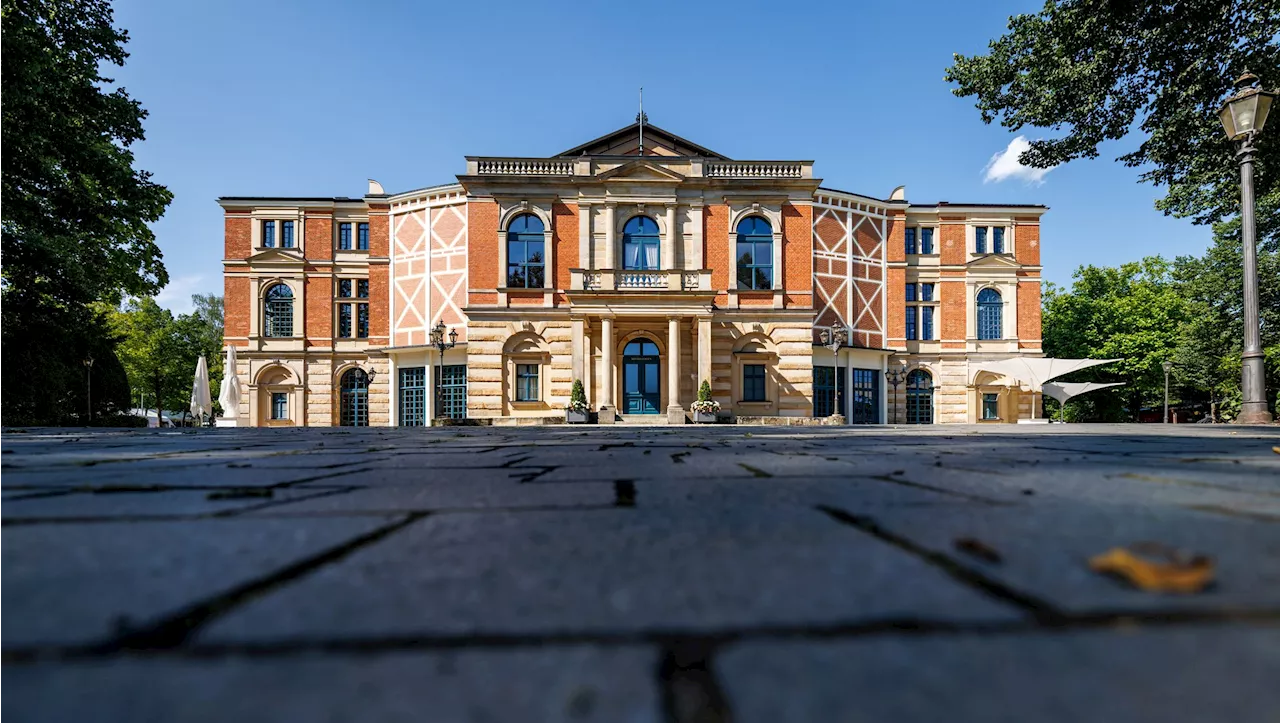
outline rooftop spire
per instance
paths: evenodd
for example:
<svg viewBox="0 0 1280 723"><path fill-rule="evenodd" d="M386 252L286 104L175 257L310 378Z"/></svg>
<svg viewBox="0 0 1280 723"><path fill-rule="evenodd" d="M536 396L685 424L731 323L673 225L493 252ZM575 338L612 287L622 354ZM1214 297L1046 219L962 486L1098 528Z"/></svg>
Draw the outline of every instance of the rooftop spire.
<svg viewBox="0 0 1280 723"><path fill-rule="evenodd" d="M635 119L639 125L639 155L643 156L644 152L643 143L644 125L647 120L647 116L643 110L643 87L639 88L639 111Z"/></svg>

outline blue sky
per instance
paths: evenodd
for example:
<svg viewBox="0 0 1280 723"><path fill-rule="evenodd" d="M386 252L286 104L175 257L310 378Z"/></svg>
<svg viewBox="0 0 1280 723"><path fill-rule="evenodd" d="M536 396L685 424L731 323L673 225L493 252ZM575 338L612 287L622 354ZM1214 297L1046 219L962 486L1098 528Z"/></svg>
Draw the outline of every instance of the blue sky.
<svg viewBox="0 0 1280 723"><path fill-rule="evenodd" d="M665 3L395 2L381 3L118 0L115 20L131 34L129 63L114 76L149 112L146 141L135 148L138 163L176 195L155 231L172 281L159 300L174 311L187 311L191 292L221 292L222 215L214 199L222 195L360 196L371 177L392 192L452 181L464 168L463 155L551 155L632 122L641 85L650 122L733 158L813 159L826 186L882 197L904 183L911 201L1042 203L1051 207L1042 230L1045 278L1064 284L1081 263L1113 265L1148 255L1199 254L1210 242L1210 231L1153 210L1160 189L1138 183L1137 172L1112 160L1136 142L1111 143L1100 158L1053 169L1037 182L1017 174L989 181L985 169L1018 135L1039 138L1046 132L1028 128L1016 133L982 123L970 99L955 98L942 77L954 53L973 54L1004 31L1009 15L1038 10L1038 0L962 3L927 0L911 3Z"/></svg>

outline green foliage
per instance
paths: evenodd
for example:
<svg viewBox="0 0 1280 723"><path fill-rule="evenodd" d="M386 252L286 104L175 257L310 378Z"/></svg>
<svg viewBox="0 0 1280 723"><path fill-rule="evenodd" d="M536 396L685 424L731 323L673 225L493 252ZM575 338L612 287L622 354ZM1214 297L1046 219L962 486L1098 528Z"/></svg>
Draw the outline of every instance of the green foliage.
<svg viewBox="0 0 1280 723"><path fill-rule="evenodd" d="M1174 279L1171 264L1156 256L1115 268L1084 266L1076 271L1070 292L1048 284L1043 300L1042 331L1046 356L1066 358L1119 358L1117 363L1068 375L1071 381L1119 381L1127 384L1113 393L1102 392L1081 397L1078 403L1087 407L1087 417L1102 421L1136 420L1142 407L1163 402L1163 362L1174 357L1181 340L1183 327L1191 321L1191 308Z"/></svg>
<svg viewBox="0 0 1280 723"><path fill-rule="evenodd" d="M704 379L700 384L697 395L697 401L704 402L712 400L712 390L709 381Z"/></svg>
<svg viewBox="0 0 1280 723"><path fill-rule="evenodd" d="M149 298L131 300L121 309L113 311L110 316L112 327L118 338L118 355L125 368L133 393L147 393L149 408L158 400L163 409L180 412L189 408L191 388L199 356L205 355L210 368L211 392L215 397L221 381L222 297L197 295L192 298L195 306L193 313L176 317Z"/></svg>
<svg viewBox="0 0 1280 723"><path fill-rule="evenodd" d="M59 424L76 422L84 407L84 357L94 356L94 408L124 408L129 400L121 364L114 361L113 340L102 311L88 307L93 302L117 303L122 296L154 294L168 281L149 223L158 220L173 196L150 179L150 174L133 168L132 144L143 139L142 121L147 113L121 88L99 71L124 62L127 34L112 27L112 8L106 0L4 0L0 5L0 34L4 35L3 101L0 142L3 146L0 235L0 282L4 384L3 410L6 424Z"/></svg>
<svg viewBox="0 0 1280 723"><path fill-rule="evenodd" d="M1020 160L1028 166L1046 168L1078 158L1097 158L1101 142L1134 136L1141 141L1137 148L1118 159L1128 166L1142 169L1141 178L1168 191L1155 205L1165 213L1210 224L1239 213L1238 172L1231 145L1218 122L1217 109L1245 68L1257 74L1269 88L1280 85L1280 4L1272 0L1131 0L1048 0L1039 14L1012 16L1006 34L990 43L987 55L957 56L945 75L959 97L974 96L983 120L1017 130L1027 126L1054 130L1057 137L1034 141ZM1276 133L1262 133L1258 139L1257 189L1260 238L1273 236L1280 225L1280 173L1272 172L1274 151L1280 149Z"/></svg>
<svg viewBox="0 0 1280 723"><path fill-rule="evenodd" d="M570 411L581 413L586 413L589 409L583 385L580 379L575 379L571 389L570 401L567 408Z"/></svg>

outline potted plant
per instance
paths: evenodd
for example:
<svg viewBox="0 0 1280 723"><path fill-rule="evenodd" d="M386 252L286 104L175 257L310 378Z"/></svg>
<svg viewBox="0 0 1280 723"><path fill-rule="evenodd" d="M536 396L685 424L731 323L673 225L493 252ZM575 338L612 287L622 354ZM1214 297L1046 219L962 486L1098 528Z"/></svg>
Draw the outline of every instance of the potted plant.
<svg viewBox="0 0 1280 723"><path fill-rule="evenodd" d="M691 406L694 423L715 423L717 414L720 410L720 404L712 398L712 391L708 380L703 380L699 388L697 399Z"/></svg>
<svg viewBox="0 0 1280 723"><path fill-rule="evenodd" d="M566 407L566 422L570 424L574 424L587 423L589 408L581 380L575 380L572 387L570 400Z"/></svg>

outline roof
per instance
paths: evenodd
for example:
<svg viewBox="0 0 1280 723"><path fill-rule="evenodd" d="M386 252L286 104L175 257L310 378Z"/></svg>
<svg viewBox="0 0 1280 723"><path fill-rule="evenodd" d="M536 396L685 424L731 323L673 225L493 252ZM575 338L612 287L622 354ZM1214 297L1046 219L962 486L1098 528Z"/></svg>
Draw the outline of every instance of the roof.
<svg viewBox="0 0 1280 723"><path fill-rule="evenodd" d="M300 197L278 196L223 196L216 199L218 203L231 202L251 202L274 201L299 202L356 202L363 203L365 199L348 197Z"/></svg>
<svg viewBox="0 0 1280 723"><path fill-rule="evenodd" d="M727 160L732 160L718 153L649 123L645 123L644 130L646 140L655 140L669 148L674 156L693 156ZM629 137L639 135L640 123L636 122L558 154L556 157L574 157L582 155L618 155L607 152Z"/></svg>

